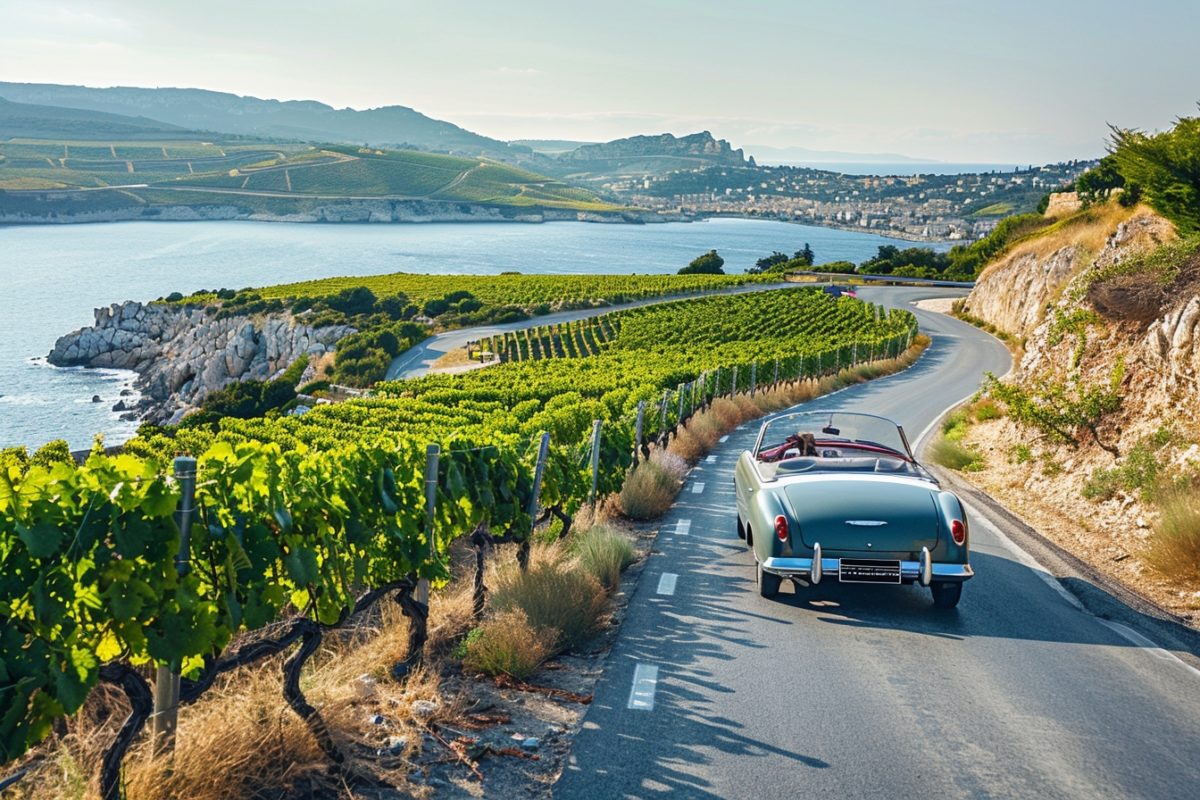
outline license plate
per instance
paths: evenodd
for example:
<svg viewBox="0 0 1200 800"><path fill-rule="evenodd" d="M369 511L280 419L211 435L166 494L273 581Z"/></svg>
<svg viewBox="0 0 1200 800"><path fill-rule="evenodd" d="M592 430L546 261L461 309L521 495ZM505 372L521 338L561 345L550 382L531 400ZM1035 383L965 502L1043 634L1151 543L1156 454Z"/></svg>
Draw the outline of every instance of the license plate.
<svg viewBox="0 0 1200 800"><path fill-rule="evenodd" d="M844 558L839 561L839 581L854 583L874 583L897 584L901 582L901 569L899 560L851 559Z"/></svg>

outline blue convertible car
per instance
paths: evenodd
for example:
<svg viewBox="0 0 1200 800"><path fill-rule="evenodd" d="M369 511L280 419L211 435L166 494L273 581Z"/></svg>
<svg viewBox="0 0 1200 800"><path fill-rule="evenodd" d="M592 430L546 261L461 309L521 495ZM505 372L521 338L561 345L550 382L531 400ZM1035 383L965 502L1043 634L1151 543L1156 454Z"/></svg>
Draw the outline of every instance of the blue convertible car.
<svg viewBox="0 0 1200 800"><path fill-rule="evenodd" d="M880 416L847 412L801 412L772 418L763 425L753 449L741 454L734 473L738 531L754 552L760 595L774 598L784 577L814 585L826 580L865 584L919 584L930 588L935 607L953 608L960 599L963 583L974 575L968 562L969 526L963 505L955 494L941 489L936 479L915 460L902 427Z"/></svg>

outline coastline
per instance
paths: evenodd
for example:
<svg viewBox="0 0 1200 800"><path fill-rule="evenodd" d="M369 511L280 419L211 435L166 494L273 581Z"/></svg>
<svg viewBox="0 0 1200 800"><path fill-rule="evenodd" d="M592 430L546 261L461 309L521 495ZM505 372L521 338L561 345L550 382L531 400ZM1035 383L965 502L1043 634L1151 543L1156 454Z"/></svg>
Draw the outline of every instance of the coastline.
<svg viewBox="0 0 1200 800"><path fill-rule="evenodd" d="M243 221L303 224L394 224L515 222L530 224L557 222L585 222L599 224L660 224L674 222L692 222L710 219L739 219L775 222L835 230L931 245L953 245L966 241L933 237L923 237L903 231L868 229L854 226L745 213L709 212L663 212L633 207L609 211L595 211L533 206L521 207L390 198L351 198L317 205L311 209L284 213L272 213L229 204L134 206L105 210L62 213L53 209L42 215L0 211L0 227L75 225L126 222L158 222ZM294 198L299 201L321 201L319 197Z"/></svg>

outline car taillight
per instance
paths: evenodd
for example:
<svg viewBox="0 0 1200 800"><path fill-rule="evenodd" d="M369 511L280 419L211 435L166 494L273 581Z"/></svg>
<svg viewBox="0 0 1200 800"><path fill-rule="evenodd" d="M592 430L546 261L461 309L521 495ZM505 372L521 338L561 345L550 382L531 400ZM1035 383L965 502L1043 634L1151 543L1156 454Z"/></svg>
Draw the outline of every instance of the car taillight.
<svg viewBox="0 0 1200 800"><path fill-rule="evenodd" d="M788 526L787 517L780 515L775 518L774 524L776 535L780 541L786 541L788 537Z"/></svg>
<svg viewBox="0 0 1200 800"><path fill-rule="evenodd" d="M966 526L961 520L955 519L951 521L950 530L953 541L958 545L963 545L966 540Z"/></svg>

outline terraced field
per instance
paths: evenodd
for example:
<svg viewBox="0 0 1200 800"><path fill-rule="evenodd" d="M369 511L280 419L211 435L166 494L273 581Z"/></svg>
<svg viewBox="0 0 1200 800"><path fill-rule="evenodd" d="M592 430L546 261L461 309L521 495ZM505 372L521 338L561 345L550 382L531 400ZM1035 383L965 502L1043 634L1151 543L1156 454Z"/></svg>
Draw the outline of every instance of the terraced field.
<svg viewBox="0 0 1200 800"><path fill-rule="evenodd" d="M24 191L121 186L134 192L132 200L147 206L162 202L137 191L143 188L179 192L188 191L188 195L168 198L170 204L230 203L229 194L258 198L292 195L301 204L306 197L345 198L425 199L494 205L608 211L618 208L599 200L594 194L550 178L491 161L406 150L384 150L339 146L317 147L299 144L224 144L195 141L73 142L22 139L0 142L0 190ZM263 205L259 201L245 200L242 204Z"/></svg>

